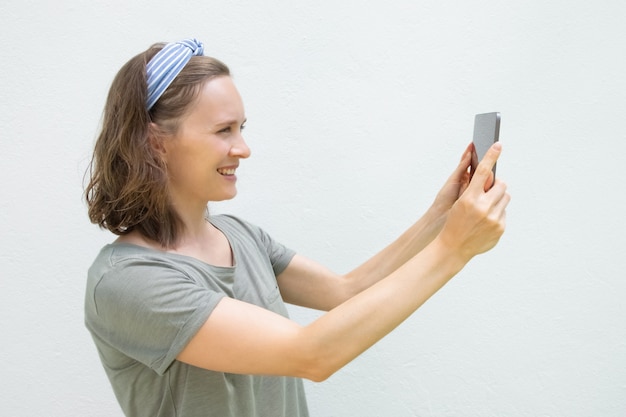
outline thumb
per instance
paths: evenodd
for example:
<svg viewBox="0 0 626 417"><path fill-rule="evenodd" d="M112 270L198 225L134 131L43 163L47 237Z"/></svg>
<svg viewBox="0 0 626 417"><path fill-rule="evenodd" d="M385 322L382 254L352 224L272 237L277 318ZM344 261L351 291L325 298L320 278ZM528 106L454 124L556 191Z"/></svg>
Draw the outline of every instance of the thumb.
<svg viewBox="0 0 626 417"><path fill-rule="evenodd" d="M490 188L494 181L493 168L501 154L502 148L501 142L495 142L489 149L478 165L468 188L471 189L482 192L486 191Z"/></svg>

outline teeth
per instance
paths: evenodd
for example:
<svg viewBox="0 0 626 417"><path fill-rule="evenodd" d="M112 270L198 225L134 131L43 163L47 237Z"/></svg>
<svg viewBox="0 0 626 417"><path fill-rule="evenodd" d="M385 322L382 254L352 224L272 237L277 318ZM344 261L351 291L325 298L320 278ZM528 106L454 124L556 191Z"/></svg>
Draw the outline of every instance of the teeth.
<svg viewBox="0 0 626 417"><path fill-rule="evenodd" d="M223 175L234 175L235 171L235 169L233 168L229 169L219 169L218 172Z"/></svg>

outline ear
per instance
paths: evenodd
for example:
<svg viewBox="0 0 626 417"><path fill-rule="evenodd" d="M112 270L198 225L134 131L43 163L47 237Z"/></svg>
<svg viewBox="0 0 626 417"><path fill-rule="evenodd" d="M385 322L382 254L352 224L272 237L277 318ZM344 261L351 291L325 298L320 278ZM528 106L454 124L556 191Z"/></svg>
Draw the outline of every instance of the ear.
<svg viewBox="0 0 626 417"><path fill-rule="evenodd" d="M164 143L165 136L162 130L156 123L150 122L148 130L148 142L151 148L157 155L164 156L166 153L166 147Z"/></svg>

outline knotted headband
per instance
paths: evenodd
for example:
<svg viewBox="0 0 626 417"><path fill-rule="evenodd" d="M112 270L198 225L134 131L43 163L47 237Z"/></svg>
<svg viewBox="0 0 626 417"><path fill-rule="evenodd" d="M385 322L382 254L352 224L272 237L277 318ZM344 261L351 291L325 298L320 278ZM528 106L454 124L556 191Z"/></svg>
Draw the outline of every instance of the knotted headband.
<svg viewBox="0 0 626 417"><path fill-rule="evenodd" d="M181 41L167 44L146 64L147 82L147 93L146 109L150 110L152 107L181 71L189 61L192 56L203 56L203 44L195 39L186 39Z"/></svg>

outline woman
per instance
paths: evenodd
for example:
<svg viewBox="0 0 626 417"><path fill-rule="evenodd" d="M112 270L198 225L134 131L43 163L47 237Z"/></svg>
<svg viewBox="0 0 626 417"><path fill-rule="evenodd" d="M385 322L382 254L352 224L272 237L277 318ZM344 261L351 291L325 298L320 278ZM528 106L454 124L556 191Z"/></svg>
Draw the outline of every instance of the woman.
<svg viewBox="0 0 626 417"><path fill-rule="evenodd" d="M119 72L111 87L105 109L102 130L96 142L86 194L90 220L120 236L100 252L89 271L85 307L86 321L120 405L127 416L308 416L301 377L321 382L390 332L458 272L475 255L493 248L504 230L505 210L510 198L502 181L493 181L491 170L500 153L500 145L493 146L470 180L471 145L425 215L388 247L348 274L338 275L281 245L259 228L233 216L208 216L207 202L231 199L236 195L236 170L241 160L251 156L242 134L246 118L242 101L225 64L203 55L202 44L193 39L165 45L157 44L130 60ZM325 315L305 327L289 320L284 302L327 311Z"/></svg>

